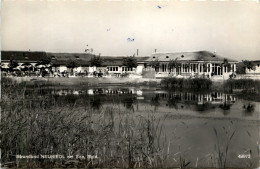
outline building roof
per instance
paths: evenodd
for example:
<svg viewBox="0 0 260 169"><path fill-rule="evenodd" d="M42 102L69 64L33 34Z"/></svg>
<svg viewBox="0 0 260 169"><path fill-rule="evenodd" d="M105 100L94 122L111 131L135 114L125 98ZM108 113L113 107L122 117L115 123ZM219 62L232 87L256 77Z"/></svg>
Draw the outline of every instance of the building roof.
<svg viewBox="0 0 260 169"><path fill-rule="evenodd" d="M46 52L30 51L1 51L1 60L4 61L10 61L11 59L15 60L19 62L37 62L43 60L48 60L48 58Z"/></svg>
<svg viewBox="0 0 260 169"><path fill-rule="evenodd" d="M255 64L259 64L260 62L260 60L254 60L250 61L253 62Z"/></svg>
<svg viewBox="0 0 260 169"><path fill-rule="evenodd" d="M150 57L148 56L144 56L140 57L135 57L137 60L137 62L142 63L147 61Z"/></svg>
<svg viewBox="0 0 260 169"><path fill-rule="evenodd" d="M158 53L152 54L152 56L146 61L151 61L157 59L160 61L168 61L177 59L179 61L199 61L216 62L223 62L223 61L225 58L217 54L207 51L198 51L194 52L187 52L169 53ZM232 59L227 59L229 63L230 62L238 62Z"/></svg>
<svg viewBox="0 0 260 169"><path fill-rule="evenodd" d="M122 66L123 64L123 59L128 58L125 56L121 56L113 57L106 56L102 57L102 58L104 62L103 61L102 65L107 66ZM137 57L133 57L136 59L137 63L143 63L148 59L151 57L143 57L139 56Z"/></svg>
<svg viewBox="0 0 260 169"><path fill-rule="evenodd" d="M71 59L71 61L75 61L77 63L81 66L90 66L90 61L93 56L95 56L95 55L83 53L47 53L48 57L50 57L53 64L62 65L66 65ZM122 56L101 56L102 61L103 59L102 66L122 66L123 64L123 59L128 57ZM137 62L143 62L149 58L150 57L135 57L137 60Z"/></svg>
<svg viewBox="0 0 260 169"><path fill-rule="evenodd" d="M103 61L102 66L122 66L123 64L123 59L127 57L120 56L114 57L107 56L103 56L102 59Z"/></svg>
<svg viewBox="0 0 260 169"><path fill-rule="evenodd" d="M48 52L47 54L50 59L51 57L51 62L52 64L61 65L66 65L69 61L73 61L77 63L81 66L88 66L90 65L90 61L93 56L94 56L93 54L81 53L52 53Z"/></svg>

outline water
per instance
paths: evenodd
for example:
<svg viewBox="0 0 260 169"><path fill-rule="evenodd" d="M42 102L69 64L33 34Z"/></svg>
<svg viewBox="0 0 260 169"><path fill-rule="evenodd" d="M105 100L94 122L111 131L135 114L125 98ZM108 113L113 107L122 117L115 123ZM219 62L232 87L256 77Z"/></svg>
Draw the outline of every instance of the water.
<svg viewBox="0 0 260 169"><path fill-rule="evenodd" d="M189 167L220 167L224 165L227 167L258 167L259 163L259 129L260 103L252 100L246 100L241 96L234 94L227 94L215 91L207 92L169 91L160 88L139 86L139 87L106 86L108 87L80 88L82 87L68 88L59 87L51 88L42 88L36 91L28 90L27 93L29 95L36 92L42 96L52 96L62 101L58 104L75 104L76 101L78 110L87 103L95 110L104 109L113 106L123 111L126 110L132 112L132 116L142 116L146 117L152 115L159 119L162 127L162 134L160 141L168 159L168 163L174 165L180 164L180 159L185 160Z"/></svg>

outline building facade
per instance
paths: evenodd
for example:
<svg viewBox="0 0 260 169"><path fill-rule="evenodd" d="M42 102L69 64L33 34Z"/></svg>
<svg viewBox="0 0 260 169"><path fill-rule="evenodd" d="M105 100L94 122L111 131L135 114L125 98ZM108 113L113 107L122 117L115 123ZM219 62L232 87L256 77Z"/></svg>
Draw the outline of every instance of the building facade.
<svg viewBox="0 0 260 169"><path fill-rule="evenodd" d="M156 72L156 78L170 77L174 77L174 76L186 78L189 77L209 77L207 78L218 77L224 78L226 79L236 72L236 65L237 61L231 59L227 59L216 54L206 51L199 51L195 52L190 52L168 53L158 53L152 54L152 56L145 62L149 65L147 69L151 69L152 65L151 62L159 62L159 66L154 68Z"/></svg>
<svg viewBox="0 0 260 169"><path fill-rule="evenodd" d="M2 51L2 57L1 68L3 69L7 68L11 60L15 60L19 64L17 68L19 70L26 65L31 67L31 71L38 70L41 60L49 60L50 62L48 66L52 69L51 73L57 75L66 73L70 76L93 74L94 72L101 73L105 75L111 75L120 76L126 74L133 74L145 77L145 74L155 74L148 77L153 78L178 77L186 78L193 77L223 78L227 79L236 72L236 65L237 61L225 58L213 53L206 51L189 52L169 53L155 53L150 56L140 57L135 57L138 66L134 68L123 66L123 60L127 57L121 56L102 56L102 63L100 67L92 66L91 63L91 59L96 55L85 53L60 53L42 52ZM158 66L154 67L153 63L158 62ZM258 68L254 73L259 71ZM259 69L259 61L258 64Z"/></svg>

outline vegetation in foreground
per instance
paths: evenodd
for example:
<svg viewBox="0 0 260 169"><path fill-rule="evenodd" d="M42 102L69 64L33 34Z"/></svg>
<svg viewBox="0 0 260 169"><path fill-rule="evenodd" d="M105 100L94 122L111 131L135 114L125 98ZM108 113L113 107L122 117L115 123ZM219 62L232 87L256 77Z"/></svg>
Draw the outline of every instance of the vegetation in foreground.
<svg viewBox="0 0 260 169"><path fill-rule="evenodd" d="M167 140L163 129L162 120L155 117L152 113L145 116L134 116L132 111L124 111L114 107L97 109L88 105L94 104L90 101L85 99L84 107L78 107L78 102L84 101L73 97L65 97L65 99L70 99L69 104L62 106L55 96L49 96L37 94L28 96L27 87L26 83L17 84L9 79L2 79L2 86L1 113L2 119L0 127L1 131L1 162L5 167L30 168L50 168L55 167L64 168L81 167L88 168L99 167L142 168L177 167L183 168L191 166L191 162L185 158L185 154L180 154L177 161L169 163L169 159L174 159L169 153L169 144L162 140ZM60 159L18 159L14 156L19 154L24 155L51 155L55 154L67 156L83 156L86 158ZM217 149L219 155L215 160L212 156L213 166L220 167L227 166L227 156L228 152L226 150L229 145L229 141L224 151L221 146ZM219 133L215 135L220 138ZM233 138L233 133L229 138ZM221 154L225 151L225 155ZM216 163L213 161L220 161Z"/></svg>
<svg viewBox="0 0 260 169"><path fill-rule="evenodd" d="M147 117L134 117L130 111L121 111L114 107L98 110L94 109L87 105L80 110L77 106L77 100L74 100L71 105L67 105L62 108L56 105L55 97L37 98L37 96L26 98L26 85L22 84L17 84L7 79L3 79L2 84L2 97L1 104L2 108L1 135L1 158L3 166L12 167L25 167L29 168L46 167L132 167L159 167L164 165L164 154L163 150L160 146L160 138L162 134L162 127L160 119L156 119L152 114ZM53 155L74 156L79 155L86 158L68 159L17 159L14 155L41 155Z"/></svg>

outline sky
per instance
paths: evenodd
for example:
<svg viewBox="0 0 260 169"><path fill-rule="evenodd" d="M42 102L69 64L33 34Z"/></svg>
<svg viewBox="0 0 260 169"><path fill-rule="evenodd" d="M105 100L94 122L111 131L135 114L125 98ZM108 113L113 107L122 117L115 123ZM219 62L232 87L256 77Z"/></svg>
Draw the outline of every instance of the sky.
<svg viewBox="0 0 260 169"><path fill-rule="evenodd" d="M58 52L74 52L83 53L86 48L93 49L94 54L101 54L101 56L124 56L136 54L137 49L140 56L148 56L155 52L155 48L159 53L170 52L182 52L207 50L208 51L216 52L224 57L239 60L260 60L260 3L252 1L205 1L201 2L197 1L115 1L53 0L52 1L42 0L21 0L17 1L7 0L2 0L1 9L1 46L2 50L12 50Z"/></svg>

